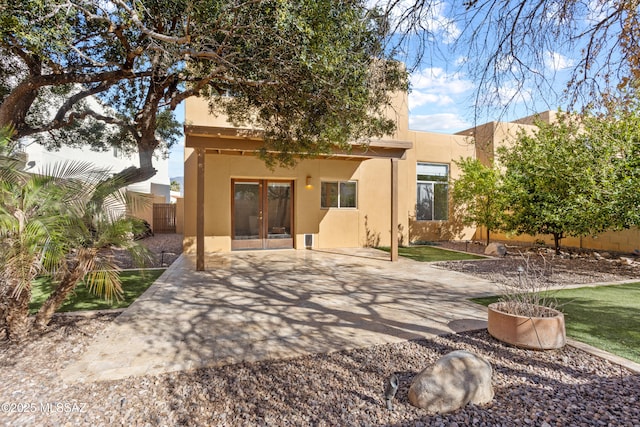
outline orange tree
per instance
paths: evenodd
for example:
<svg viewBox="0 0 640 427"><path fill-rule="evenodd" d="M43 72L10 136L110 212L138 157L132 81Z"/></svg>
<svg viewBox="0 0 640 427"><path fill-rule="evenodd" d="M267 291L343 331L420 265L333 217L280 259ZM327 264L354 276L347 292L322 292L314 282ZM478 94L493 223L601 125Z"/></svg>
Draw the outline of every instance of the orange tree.
<svg viewBox="0 0 640 427"><path fill-rule="evenodd" d="M498 149L499 164L504 168L503 189L505 200L505 230L517 233L535 234L549 234L553 236L555 249L559 254L560 240L567 236L580 236L597 234L614 226L610 214L615 202L616 175L618 166L614 160L617 154L617 145L592 133L584 120L579 122L568 115L560 114L558 121L551 123L537 122L537 129L531 133L520 131L513 145Z"/></svg>

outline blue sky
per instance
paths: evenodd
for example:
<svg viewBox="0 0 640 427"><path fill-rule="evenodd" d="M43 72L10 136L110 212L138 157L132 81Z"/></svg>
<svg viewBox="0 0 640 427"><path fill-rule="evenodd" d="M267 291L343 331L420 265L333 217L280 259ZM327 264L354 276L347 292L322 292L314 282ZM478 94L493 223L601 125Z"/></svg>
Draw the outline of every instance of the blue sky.
<svg viewBox="0 0 640 427"><path fill-rule="evenodd" d="M419 68L410 75L409 110L409 127L414 130L428 131L451 134L472 127L474 123L474 109L475 85L463 71L458 70L448 71L449 65L444 62L438 65L432 64ZM524 90L500 120L511 120L551 108L555 109L559 106L549 106L544 102L535 102L533 92ZM183 176L183 157L184 139L182 141L171 149L169 161L169 177ZM176 111L176 116L179 122L184 123L184 108L182 104ZM559 56L556 64L566 67L571 62ZM514 89L508 85L501 89L508 97ZM497 120L499 117L485 117L480 119L483 123L488 121ZM556 71L562 71L561 67Z"/></svg>
<svg viewBox="0 0 640 427"><path fill-rule="evenodd" d="M180 140L178 144L174 145L170 151L169 160L169 177L172 178L176 177L180 177L184 175L183 171L184 163L184 135ZM184 101L175 109L176 118L180 123L184 123Z"/></svg>
<svg viewBox="0 0 640 427"><path fill-rule="evenodd" d="M447 3L443 1L440 6L430 10L429 15L422 18L422 25L430 30L438 40L437 50L444 54L429 56L410 75L409 111L409 125L411 129L444 133L452 133L472 127L474 123L476 86L463 67L464 62L470 60L458 54L446 54L450 42L461 32L448 16ZM477 117L479 123L495 120L511 120L541 111L560 107L537 95L534 88L529 88L526 81L523 88L517 89L518 82L504 81L502 87L496 89L500 97L506 99L514 98L502 115L498 113L500 106L496 106L496 114ZM543 73L554 77L560 91L568 76L568 70L575 62L558 52L550 51L544 53L545 61ZM171 150L169 168L170 177L182 176L183 158L183 142ZM184 122L184 110L182 106L175 111L179 121ZM410 63L413 52L408 52L406 62ZM401 4L405 4L412 0L401 0Z"/></svg>
<svg viewBox="0 0 640 427"><path fill-rule="evenodd" d="M516 68L510 69L509 61L514 58L504 57L505 62L498 71L501 75L499 86L494 88L491 108L483 108L483 94L478 95L477 85L468 74L468 66L482 65L482 57L493 52L478 52L483 42L469 52L464 44L459 42L455 53L453 47L456 40L465 40L468 35L461 37L462 30L452 17L460 13L451 7L448 0L433 1L430 8L421 12L420 25L432 34L428 40L431 45L418 67L414 67L410 77L409 110L410 129L446 133L453 133L493 120L509 121L543 111L560 107L553 96L542 96L540 89L534 86L540 82L532 78L516 80L508 75L517 75ZM544 89L547 94L554 93L561 94L569 78L576 61L565 55L574 55L576 51L565 45L567 52L560 51L562 46L549 46L547 51L535 53L541 55L542 63L536 65L535 73L546 78L550 85ZM405 44L405 63L413 64L415 55L410 42ZM402 10L413 4L416 0L398 0L398 8ZM492 44L492 31L480 32L480 38L486 38L488 46ZM384 4L389 0L368 0ZM522 49L518 53L529 52L531 49ZM549 20L555 19L550 15Z"/></svg>

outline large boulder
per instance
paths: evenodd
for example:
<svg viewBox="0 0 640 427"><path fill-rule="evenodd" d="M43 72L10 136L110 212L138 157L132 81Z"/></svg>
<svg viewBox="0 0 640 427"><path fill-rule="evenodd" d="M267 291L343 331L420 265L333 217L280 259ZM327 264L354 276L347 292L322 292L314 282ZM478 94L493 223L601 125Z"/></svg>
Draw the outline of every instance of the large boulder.
<svg viewBox="0 0 640 427"><path fill-rule="evenodd" d="M505 245L501 243L497 243L493 242L495 243L490 243L485 249L485 255L505 257L507 253L507 249Z"/></svg>
<svg viewBox="0 0 640 427"><path fill-rule="evenodd" d="M411 403L415 406L426 410L432 413L445 413L453 411L462 407L469 403L478 404L484 404L489 402L493 399L494 393L492 385L492 367L484 358L467 351L459 350L450 353L442 357L432 365L426 368L415 377L410 387L408 396Z"/></svg>

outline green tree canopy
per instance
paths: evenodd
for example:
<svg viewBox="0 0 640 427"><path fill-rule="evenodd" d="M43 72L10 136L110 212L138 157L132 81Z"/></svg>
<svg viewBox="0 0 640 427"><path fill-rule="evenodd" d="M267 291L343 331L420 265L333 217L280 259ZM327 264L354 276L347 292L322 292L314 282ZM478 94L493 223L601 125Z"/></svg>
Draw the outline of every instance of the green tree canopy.
<svg viewBox="0 0 640 427"><path fill-rule="evenodd" d="M487 239L485 243L489 244L491 231L501 229L504 205L501 187L501 175L499 170L493 167L482 164L478 159L465 158L455 162L461 171L460 177L453 182L452 198L455 206L462 211L462 222L466 225L475 225L487 227Z"/></svg>
<svg viewBox="0 0 640 427"><path fill-rule="evenodd" d="M363 140L392 132L394 124L383 115L393 91L406 89L406 72L383 50L384 22L366 8L364 1L262 1L120 0L18 0L0 5L0 57L6 65L0 73L0 125L14 125L17 138L48 133L53 144L90 143L99 150L109 145L138 150L141 168L124 171L116 178L128 183L147 179L155 173L152 163L154 151L175 141L178 131L172 112L187 96L208 96L212 110L228 114L235 124L250 123L265 130L265 159L292 165L297 153L324 154L336 146L346 147L349 140Z"/></svg>
<svg viewBox="0 0 640 427"><path fill-rule="evenodd" d="M616 173L615 157L616 150L609 140L590 133L583 123L566 114L560 114L558 120L552 123L536 122L537 129L531 132L521 129L514 144L508 147L503 147L498 151L499 165L504 168L504 188L506 205L506 229L517 233L538 234L549 234L553 236L557 253L561 239L567 236L580 236L599 233L612 227L610 212L613 205L613 191Z"/></svg>
<svg viewBox="0 0 640 427"><path fill-rule="evenodd" d="M585 132L588 132L590 140L600 140L611 148L610 162L605 166L614 168L611 178L612 184L610 190L611 205L608 216L611 229L617 230L640 225L640 172L640 109L637 102L632 107L624 106L611 114L599 116L590 116L584 123Z"/></svg>

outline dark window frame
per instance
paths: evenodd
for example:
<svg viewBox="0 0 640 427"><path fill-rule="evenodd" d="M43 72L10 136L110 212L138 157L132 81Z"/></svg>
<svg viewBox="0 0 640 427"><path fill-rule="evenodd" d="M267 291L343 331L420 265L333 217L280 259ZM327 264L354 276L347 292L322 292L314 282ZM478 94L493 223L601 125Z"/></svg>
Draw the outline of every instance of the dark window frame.
<svg viewBox="0 0 640 427"><path fill-rule="evenodd" d="M416 173L416 221L447 221L449 214L449 191L448 187L450 168L449 164L425 162L417 162ZM420 174L420 166L431 167L435 169L445 170L445 174Z"/></svg>
<svg viewBox="0 0 640 427"><path fill-rule="evenodd" d="M321 180L321 201L320 205L321 209L358 209L358 182L355 180ZM347 190L346 186L350 186L354 186L352 194L345 194ZM333 186L332 191L328 191L328 186ZM353 199L352 202L346 198ZM348 203L348 207L344 205Z"/></svg>

